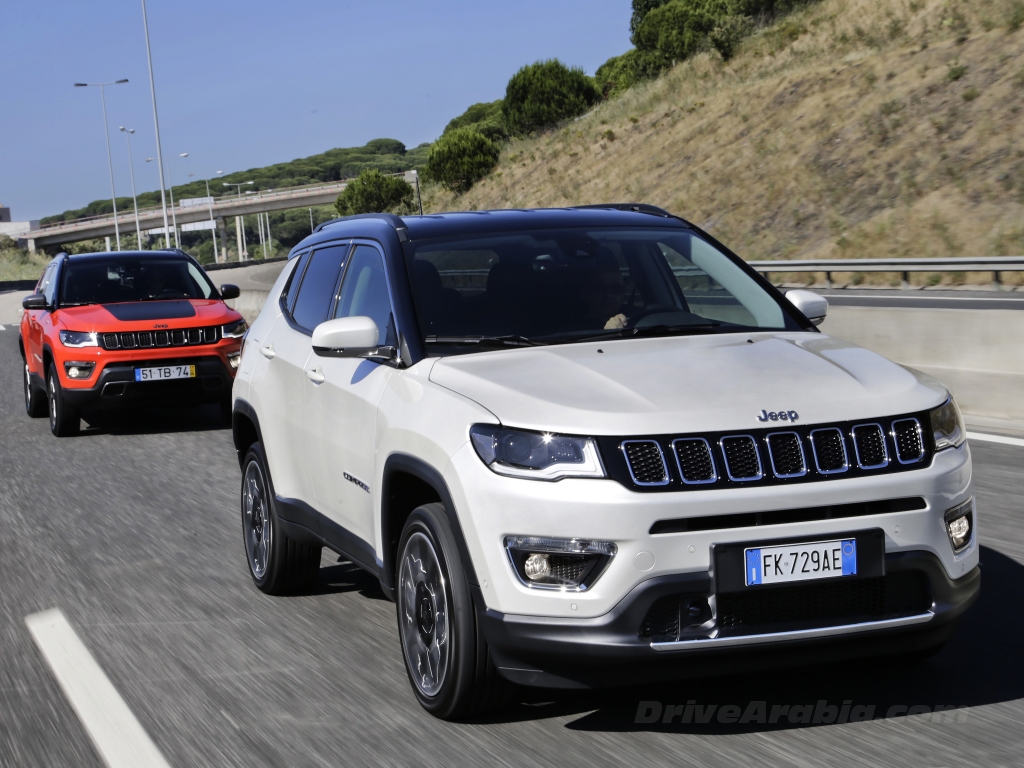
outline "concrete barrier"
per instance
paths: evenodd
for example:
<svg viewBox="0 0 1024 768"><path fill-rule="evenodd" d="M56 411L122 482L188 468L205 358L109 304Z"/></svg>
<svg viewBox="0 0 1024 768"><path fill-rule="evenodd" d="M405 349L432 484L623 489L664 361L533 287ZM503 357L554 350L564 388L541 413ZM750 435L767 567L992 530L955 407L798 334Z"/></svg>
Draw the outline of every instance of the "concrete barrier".
<svg viewBox="0 0 1024 768"><path fill-rule="evenodd" d="M969 422L981 426L998 426L997 421L1024 424L1024 311L891 308L833 306L821 328L826 333L872 350L894 361L923 371L937 378L949 387Z"/></svg>

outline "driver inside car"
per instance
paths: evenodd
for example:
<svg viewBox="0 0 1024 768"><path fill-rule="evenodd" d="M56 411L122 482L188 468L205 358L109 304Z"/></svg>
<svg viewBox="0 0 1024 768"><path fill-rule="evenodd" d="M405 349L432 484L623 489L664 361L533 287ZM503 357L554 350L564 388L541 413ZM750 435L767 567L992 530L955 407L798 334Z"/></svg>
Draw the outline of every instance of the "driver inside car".
<svg viewBox="0 0 1024 768"><path fill-rule="evenodd" d="M584 294L587 307L585 319L589 328L600 327L604 329L619 329L627 327L628 317L620 311L626 291L626 286L620 269L613 255L599 254L593 267L588 271L584 289Z"/></svg>

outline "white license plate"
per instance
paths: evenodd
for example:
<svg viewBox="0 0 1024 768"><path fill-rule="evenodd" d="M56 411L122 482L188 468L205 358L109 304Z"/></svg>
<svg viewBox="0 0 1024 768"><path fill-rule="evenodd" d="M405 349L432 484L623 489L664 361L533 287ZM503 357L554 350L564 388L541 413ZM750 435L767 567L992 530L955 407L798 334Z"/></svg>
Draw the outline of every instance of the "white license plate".
<svg viewBox="0 0 1024 768"><path fill-rule="evenodd" d="M182 379L193 378L196 376L195 365L173 365L169 366L140 368L135 368L135 382L142 382L175 379Z"/></svg>
<svg viewBox="0 0 1024 768"><path fill-rule="evenodd" d="M774 584L855 575L857 571L856 539L828 541L744 549L745 581L747 586L766 584Z"/></svg>

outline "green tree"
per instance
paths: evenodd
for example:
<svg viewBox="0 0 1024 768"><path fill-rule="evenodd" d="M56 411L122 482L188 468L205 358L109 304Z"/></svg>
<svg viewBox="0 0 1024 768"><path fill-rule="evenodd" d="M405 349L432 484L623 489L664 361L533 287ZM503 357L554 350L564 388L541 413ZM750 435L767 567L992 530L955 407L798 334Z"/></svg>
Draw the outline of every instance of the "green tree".
<svg viewBox="0 0 1024 768"><path fill-rule="evenodd" d="M341 217L363 213L390 212L400 207L412 205L413 188L401 178L387 175L376 169L366 169L358 177L347 185L335 202L335 206Z"/></svg>
<svg viewBox="0 0 1024 768"><path fill-rule="evenodd" d="M632 14L630 22L630 27L631 39L633 39L637 31L647 14L653 10L666 4L670 0L632 0ZM636 44L634 38L633 42Z"/></svg>
<svg viewBox="0 0 1024 768"><path fill-rule="evenodd" d="M635 45L642 51L655 51L669 59L677 61L687 58L709 43L708 36L718 25L719 20L728 15L726 0L672 0L666 4L652 10L644 16L634 35Z"/></svg>
<svg viewBox="0 0 1024 768"><path fill-rule="evenodd" d="M458 128L445 134L434 143L428 157L426 170L428 175L448 190L461 193L467 190L477 181L485 176L497 164L500 154L500 146L472 128Z"/></svg>
<svg viewBox="0 0 1024 768"><path fill-rule="evenodd" d="M489 103L477 103L472 105L461 115L451 120L446 127L442 136L460 128L471 128L481 133L491 140L497 142L507 141L509 136L503 120L502 110L503 100L500 99Z"/></svg>
<svg viewBox="0 0 1024 768"><path fill-rule="evenodd" d="M581 68L569 68L557 60L549 60L526 66L519 70L508 83L502 109L505 124L512 136L522 136L584 113L602 97L592 78L586 76Z"/></svg>

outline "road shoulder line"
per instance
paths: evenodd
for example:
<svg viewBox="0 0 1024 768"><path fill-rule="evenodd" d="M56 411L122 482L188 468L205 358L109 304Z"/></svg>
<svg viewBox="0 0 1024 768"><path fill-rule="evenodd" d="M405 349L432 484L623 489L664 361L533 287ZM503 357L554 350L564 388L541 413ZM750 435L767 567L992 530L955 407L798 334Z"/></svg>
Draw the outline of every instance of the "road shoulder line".
<svg viewBox="0 0 1024 768"><path fill-rule="evenodd" d="M100 757L111 768L170 768L168 763L59 609L52 609L27 616L25 622L36 644L83 725Z"/></svg>
<svg viewBox="0 0 1024 768"><path fill-rule="evenodd" d="M974 440L988 442L1024 447L1024 439L1005 436L967 431L967 439Z"/></svg>

